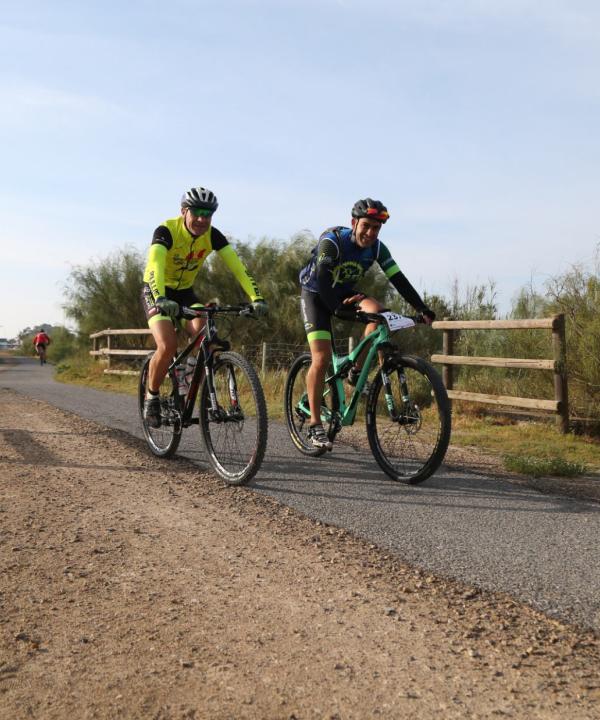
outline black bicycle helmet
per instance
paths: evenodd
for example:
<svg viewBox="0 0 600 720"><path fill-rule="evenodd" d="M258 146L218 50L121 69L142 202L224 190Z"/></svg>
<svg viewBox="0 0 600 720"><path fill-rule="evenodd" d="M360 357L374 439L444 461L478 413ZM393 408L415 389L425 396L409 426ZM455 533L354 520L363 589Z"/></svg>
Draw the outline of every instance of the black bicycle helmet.
<svg viewBox="0 0 600 720"><path fill-rule="evenodd" d="M352 209L352 217L357 219L362 218L369 218L385 223L389 217L387 209L380 201L369 198L357 200Z"/></svg>
<svg viewBox="0 0 600 720"><path fill-rule="evenodd" d="M217 210L218 204L217 198L212 191L202 187L194 187L184 193L181 199L181 208L196 208L208 210L213 212Z"/></svg>

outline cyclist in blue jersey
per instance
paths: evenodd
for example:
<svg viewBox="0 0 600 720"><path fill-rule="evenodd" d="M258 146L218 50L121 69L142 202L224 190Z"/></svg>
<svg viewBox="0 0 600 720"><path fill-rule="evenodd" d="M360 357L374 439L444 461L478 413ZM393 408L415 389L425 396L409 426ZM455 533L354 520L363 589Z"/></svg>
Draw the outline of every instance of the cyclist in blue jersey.
<svg viewBox="0 0 600 720"><path fill-rule="evenodd" d="M380 201L367 198L356 202L352 209L351 227L335 226L322 233L308 263L300 272L302 316L312 358L311 366L307 374L307 390L311 413L309 436L314 447L331 449L331 443L321 423L320 408L326 372L332 357L331 315L347 320L354 315L349 306L357 306L364 312L380 312L385 308L377 300L357 291L355 286L369 268L376 262L402 297L423 316L426 323L432 323L436 314L428 308L393 259L388 249L378 238L382 225L390 218L387 209ZM350 384L356 384L361 367L355 366L347 377ZM365 330L365 336L376 329L376 324L368 324Z"/></svg>

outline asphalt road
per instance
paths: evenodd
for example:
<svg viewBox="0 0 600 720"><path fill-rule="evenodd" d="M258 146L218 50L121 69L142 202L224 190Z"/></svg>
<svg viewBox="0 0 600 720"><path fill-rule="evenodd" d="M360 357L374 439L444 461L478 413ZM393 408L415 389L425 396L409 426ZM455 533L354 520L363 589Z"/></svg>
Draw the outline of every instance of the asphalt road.
<svg viewBox="0 0 600 720"><path fill-rule="evenodd" d="M486 589L503 591L555 617L600 631L600 504L545 494L473 472L442 467L435 476L419 487L396 485L381 472L370 454L341 445L322 458L310 459L297 452L281 423L270 421L269 441L264 464L250 487L252 491L267 494L313 518L335 525L388 549L402 559L428 571ZM142 438L135 398L54 382L52 366L40 367L34 359L21 359L16 366L0 366L0 386L47 402L66 411ZM205 460L197 427L187 429L178 452L205 470L211 469Z"/></svg>

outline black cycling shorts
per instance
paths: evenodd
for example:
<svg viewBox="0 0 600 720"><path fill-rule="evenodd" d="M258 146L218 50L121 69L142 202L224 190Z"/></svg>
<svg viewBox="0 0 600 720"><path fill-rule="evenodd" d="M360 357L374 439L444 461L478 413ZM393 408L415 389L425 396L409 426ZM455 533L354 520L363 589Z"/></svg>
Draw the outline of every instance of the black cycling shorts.
<svg viewBox="0 0 600 720"><path fill-rule="evenodd" d="M143 308L149 325L154 322L153 318L159 317L162 319L169 319L167 315L162 314L156 305L150 288L148 284L143 284L141 292L141 299ZM167 287L165 289L165 298L176 301L180 306L183 305L189 307L197 306L202 304L195 294L192 288L177 290Z"/></svg>
<svg viewBox="0 0 600 720"><path fill-rule="evenodd" d="M309 342L321 339L332 341L332 326L331 319L333 314L326 304L322 300L318 293L311 292L303 288L301 289L301 312L305 331ZM345 297L350 297L356 292L353 291ZM340 302L345 298L342 295Z"/></svg>

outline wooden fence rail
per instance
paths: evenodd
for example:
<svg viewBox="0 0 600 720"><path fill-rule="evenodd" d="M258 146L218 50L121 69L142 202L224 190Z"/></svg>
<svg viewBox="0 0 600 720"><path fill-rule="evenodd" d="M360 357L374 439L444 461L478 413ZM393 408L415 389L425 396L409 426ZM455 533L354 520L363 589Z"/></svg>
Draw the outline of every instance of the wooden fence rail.
<svg viewBox="0 0 600 720"><path fill-rule="evenodd" d="M568 392L566 361L565 322L564 314L559 314L550 318L517 320L458 321L447 319L434 322L432 328L443 331L443 343L442 354L434 354L431 358L432 362L442 364L442 377L450 398L459 400L545 411L557 414L557 422L562 432L568 432L569 425ZM551 400L485 394L454 390L453 385L453 369L454 365L471 365L508 368L519 368L535 370L551 370L554 374L554 384L555 398ZM471 329L509 329L513 330L536 329L548 329L552 331L553 359L524 359L466 356L458 356L454 354L455 331Z"/></svg>
<svg viewBox="0 0 600 720"><path fill-rule="evenodd" d="M458 321L446 319L432 323L434 329L443 331L442 354L433 354L430 361L442 364L442 377L450 399L514 407L556 413L559 426L563 432L567 432L569 424L565 332L565 319L563 314L549 318L520 320L488 320ZM551 400L494 395L455 390L453 386L453 368L457 365L468 365L553 371L555 398ZM547 329L552 331L553 359L528 359L461 356L454 354L455 331L471 329ZM111 369L111 358L133 359L146 357L154 348L154 342L149 348L118 348L113 341L116 337L130 336L149 337L152 332L148 329L108 329L90 335L94 345L89 355L105 359L107 363L106 373L137 375L138 370ZM286 345L279 349L277 344L269 344L262 342L251 348L240 348L259 367L264 376L267 367L287 367L295 355L307 347ZM351 348L351 339L339 341L340 345L348 342L348 352ZM106 346L100 347L101 339L106 339Z"/></svg>
<svg viewBox="0 0 600 720"><path fill-rule="evenodd" d="M123 362L145 357L155 350L153 338L151 338L151 346L140 348L122 348L116 347L118 337L131 336L151 336L151 331L147 329L122 329L114 330L109 328L89 335L93 343L93 349L89 351L90 355L106 362L106 367L104 372L109 374L132 375L138 374L139 370L130 370L112 367L111 359L122 358ZM301 352L308 348L304 345L260 342L252 345L241 346L239 350L264 374L267 369L288 369L294 358ZM348 344L348 338L339 342L343 343Z"/></svg>
<svg viewBox="0 0 600 720"><path fill-rule="evenodd" d="M146 349L131 349L117 348L113 346L112 338L116 336L152 336L151 329L113 329L107 328L107 329L94 333L89 336L93 343L93 349L89 351L91 356L100 357L106 360L107 366L104 372L115 374L125 374L136 375L140 371L134 370L116 370L111 368L111 358L121 356L126 358L145 357L154 350L154 346ZM100 347L99 343L101 338L106 338L106 347Z"/></svg>

